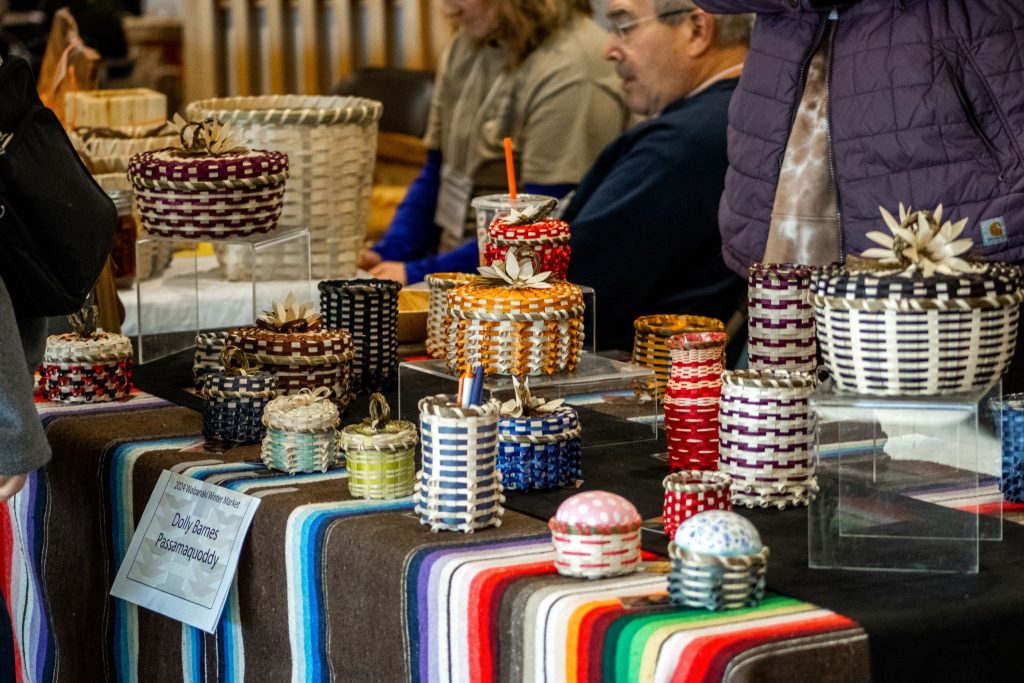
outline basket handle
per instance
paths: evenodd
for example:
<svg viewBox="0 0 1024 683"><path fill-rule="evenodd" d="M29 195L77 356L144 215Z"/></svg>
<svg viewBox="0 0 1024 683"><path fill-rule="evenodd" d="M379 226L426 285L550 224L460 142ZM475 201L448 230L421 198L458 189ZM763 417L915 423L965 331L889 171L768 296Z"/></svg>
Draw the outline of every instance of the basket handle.
<svg viewBox="0 0 1024 683"><path fill-rule="evenodd" d="M379 431L385 428L390 419L390 407L386 399L382 393L378 392L374 392L370 397L369 414L369 422L371 427L375 430Z"/></svg>

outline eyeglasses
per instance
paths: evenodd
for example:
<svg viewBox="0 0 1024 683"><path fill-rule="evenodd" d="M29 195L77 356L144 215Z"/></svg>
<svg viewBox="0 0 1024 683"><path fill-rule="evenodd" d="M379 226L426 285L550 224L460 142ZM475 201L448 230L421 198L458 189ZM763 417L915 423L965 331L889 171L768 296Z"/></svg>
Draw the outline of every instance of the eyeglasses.
<svg viewBox="0 0 1024 683"><path fill-rule="evenodd" d="M609 30L612 35L620 40L625 40L633 29L639 25L647 22L662 19L695 11L696 8L682 8L633 19L609 18Z"/></svg>

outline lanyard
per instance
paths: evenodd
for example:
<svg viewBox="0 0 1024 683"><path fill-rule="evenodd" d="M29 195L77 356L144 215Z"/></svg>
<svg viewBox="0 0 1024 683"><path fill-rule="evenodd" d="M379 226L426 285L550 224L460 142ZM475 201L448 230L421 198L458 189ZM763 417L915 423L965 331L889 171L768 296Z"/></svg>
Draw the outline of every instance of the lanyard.
<svg viewBox="0 0 1024 683"><path fill-rule="evenodd" d="M476 112L468 130L462 169L466 175L470 175L470 156L476 145L482 124L481 119L506 80L507 72L503 69L495 79ZM475 78L481 77L479 73L486 48L479 51L453 110L452 118L449 124L449 139L454 144L456 128L466 105L465 98L466 93Z"/></svg>
<svg viewBox="0 0 1024 683"><path fill-rule="evenodd" d="M686 96L688 98L692 97L704 91L718 81L738 75L742 70L743 64L742 62L725 69L715 74L700 84Z"/></svg>

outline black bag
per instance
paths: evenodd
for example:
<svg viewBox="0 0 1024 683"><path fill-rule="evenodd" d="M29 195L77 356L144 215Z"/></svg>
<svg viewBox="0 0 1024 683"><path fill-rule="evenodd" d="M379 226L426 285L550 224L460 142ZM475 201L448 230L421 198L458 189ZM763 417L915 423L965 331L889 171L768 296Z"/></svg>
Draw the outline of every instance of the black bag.
<svg viewBox="0 0 1024 683"><path fill-rule="evenodd" d="M40 103L30 68L24 60L10 57L0 65L0 275L12 299L16 315L21 318L68 314L79 310L97 280L111 248L116 228L117 212L112 202L85 167L53 112Z"/></svg>

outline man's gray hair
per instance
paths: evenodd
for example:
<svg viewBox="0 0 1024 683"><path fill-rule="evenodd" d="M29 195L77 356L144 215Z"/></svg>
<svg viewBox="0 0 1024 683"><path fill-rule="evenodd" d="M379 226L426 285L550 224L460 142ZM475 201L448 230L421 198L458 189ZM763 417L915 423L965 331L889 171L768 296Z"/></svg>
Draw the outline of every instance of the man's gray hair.
<svg viewBox="0 0 1024 683"><path fill-rule="evenodd" d="M716 29L716 46L721 47L731 47L737 45L748 45L755 16L754 14L714 14ZM654 12L659 15L678 10L696 8L692 0L652 0ZM660 20L669 25L678 25L684 21L686 14L676 14Z"/></svg>

